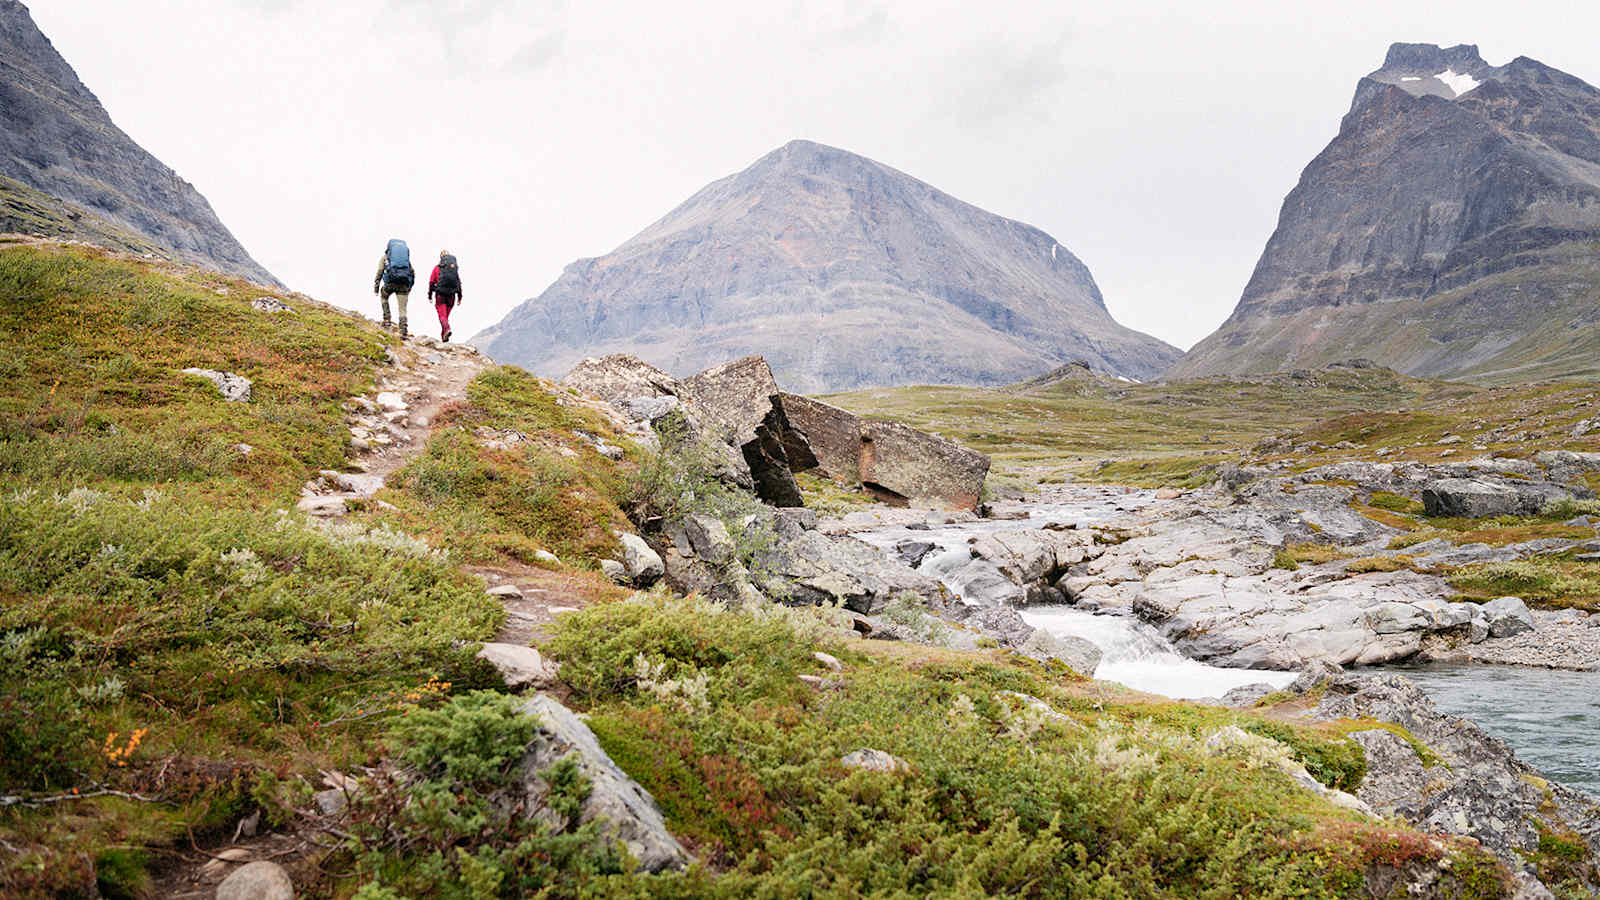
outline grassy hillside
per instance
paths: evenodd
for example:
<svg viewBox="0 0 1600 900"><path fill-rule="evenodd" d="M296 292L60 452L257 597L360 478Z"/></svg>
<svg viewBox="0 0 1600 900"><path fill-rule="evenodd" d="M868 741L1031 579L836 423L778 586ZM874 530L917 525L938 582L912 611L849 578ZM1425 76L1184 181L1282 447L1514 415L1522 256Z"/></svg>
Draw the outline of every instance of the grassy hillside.
<svg viewBox="0 0 1600 900"><path fill-rule="evenodd" d="M359 318L292 296L292 315L252 310L259 288L212 274L72 247L0 246L0 849L0 893L155 896L233 840L247 818L282 838L280 857L304 896L982 896L1362 896L1370 873L1450 862L1440 896L1505 896L1503 872L1478 849L1355 817L1293 785L1280 768L1292 759L1332 786L1351 787L1365 761L1343 732L1360 723L1287 724L1284 709L1237 711L1153 701L997 650L963 653L858 641L833 611L771 607L735 613L661 591L629 597L589 574L641 492L671 490L680 505L705 494L698 485L635 476L645 457L574 396L512 367L486 368L378 499L336 525L315 525L288 511L308 475L346 466L346 397L373 389L397 343ZM701 861L686 873L636 877L591 826L539 824L501 804L506 768L528 735L494 671L473 658L475 643L495 635L504 613L470 569L538 565L559 567L583 610L558 618L541 648L563 664L560 697L585 714L609 753L658 798L672 827ZM316 815L310 796L333 771L358 784L349 814L335 824ZM250 403L229 403L186 365L240 373L255 381ZM866 745L897 755L907 766L894 774L845 770L839 757ZM1061 396L1016 404L1099 404L1107 443L1120 428L1107 399ZM1366 376L1330 395L1435 390ZM1217 751L1204 740L1228 723L1254 736ZM623 461L606 460L580 430L625 446ZM564 808L587 788L566 777L550 802ZM844 672L830 675L811 655L822 649L844 660ZM1176 401L1150 401L1169 422L1181 421ZM820 689L795 676L826 675Z"/></svg>
<svg viewBox="0 0 1600 900"><path fill-rule="evenodd" d="M165 259L172 255L142 235L125 228L115 225L10 178L0 175L0 234L16 233L20 236L41 236L59 239L74 239L141 255L150 254Z"/></svg>
<svg viewBox="0 0 1600 900"><path fill-rule="evenodd" d="M1056 381L998 390L946 386L867 390L830 396L824 399L864 415L900 420L948 436L991 455L997 474L1046 480L1067 473L1084 473L1107 461L1119 464L1104 477L1153 482L1176 472L1181 479L1196 468L1232 458L1262 438L1339 413L1384 409L1470 392L1471 388L1408 378L1383 369L1338 368L1291 374L1135 384L1084 373Z"/></svg>

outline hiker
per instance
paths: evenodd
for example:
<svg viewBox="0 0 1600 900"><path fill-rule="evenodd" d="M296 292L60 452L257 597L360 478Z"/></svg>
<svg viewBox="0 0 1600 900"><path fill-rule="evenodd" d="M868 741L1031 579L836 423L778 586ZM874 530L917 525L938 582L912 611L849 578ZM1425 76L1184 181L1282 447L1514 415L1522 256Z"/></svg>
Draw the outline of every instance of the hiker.
<svg viewBox="0 0 1600 900"><path fill-rule="evenodd" d="M381 298L383 319L382 326L387 329L392 327L390 312L389 296L394 295L397 299L399 332L402 339L408 337L407 322L407 304L410 291L414 285L414 273L409 261L409 250L404 240L391 239L381 260L374 282L374 293Z"/></svg>
<svg viewBox="0 0 1600 900"><path fill-rule="evenodd" d="M462 301L464 294L461 282L456 258L448 250L441 251L438 265L434 268L429 280L428 297L435 305L441 329L441 341L449 342L452 333L449 322L449 316L453 307Z"/></svg>

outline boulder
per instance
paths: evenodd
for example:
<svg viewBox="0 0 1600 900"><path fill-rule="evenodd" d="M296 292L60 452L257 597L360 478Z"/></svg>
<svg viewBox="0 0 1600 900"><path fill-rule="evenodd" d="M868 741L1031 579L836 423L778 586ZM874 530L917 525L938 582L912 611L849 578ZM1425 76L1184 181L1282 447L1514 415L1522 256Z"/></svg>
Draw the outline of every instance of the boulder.
<svg viewBox="0 0 1600 900"><path fill-rule="evenodd" d="M944 583L957 593L964 602L979 606L1021 606L1027 603L1027 590L1009 578L995 565L985 560L975 559L944 577Z"/></svg>
<svg viewBox="0 0 1600 900"><path fill-rule="evenodd" d="M1550 502L1575 497L1570 489L1544 482L1505 482L1482 478L1446 478L1433 481L1421 490L1426 515L1473 518L1507 515L1537 515Z"/></svg>
<svg viewBox="0 0 1600 900"><path fill-rule="evenodd" d="M227 373L209 369L191 367L181 370L186 374L202 377L213 382L225 400L229 402L247 402L251 400L252 382L248 378L232 373Z"/></svg>
<svg viewBox="0 0 1600 900"><path fill-rule="evenodd" d="M1535 626L1532 615L1524 601L1517 597L1507 596L1492 600L1482 605L1482 613L1491 637L1507 637L1534 630Z"/></svg>
<svg viewBox="0 0 1600 900"><path fill-rule="evenodd" d="M476 655L494 665L500 672L507 687L515 690L527 687L543 689L555 684L559 670L558 664L544 659L537 649L524 645L490 642L484 643Z"/></svg>
<svg viewBox="0 0 1600 900"><path fill-rule="evenodd" d="M585 358L562 379L562 384L614 405L618 405L640 398L676 397L679 392L679 381L670 375L634 356L626 354L615 354L600 358Z"/></svg>
<svg viewBox="0 0 1600 900"><path fill-rule="evenodd" d="M541 727L520 765L520 777L530 798L546 797L549 789L538 774L565 757L575 756L579 770L591 782L591 791L579 814L580 823L599 822L601 831L624 845L642 871L653 872L684 867L690 855L667 828L659 808L651 795L616 765L604 751L589 728L568 709L547 695L537 695L522 705L522 712L538 718ZM542 810L537 802L531 815L539 815Z"/></svg>
<svg viewBox="0 0 1600 900"><path fill-rule="evenodd" d="M839 760L845 768L890 773L908 770L909 766L906 762L885 752L871 748L863 748L845 755Z"/></svg>
<svg viewBox="0 0 1600 900"><path fill-rule="evenodd" d="M1102 657L1102 652L1097 645L1080 637L1054 635L1041 628L1035 630L1021 646L1017 648L1018 652L1027 657L1040 660L1055 659L1065 664L1075 672L1086 677L1092 677Z"/></svg>
<svg viewBox="0 0 1600 900"><path fill-rule="evenodd" d="M938 547L933 542L909 540L900 542L894 547L899 558L912 568L918 567L926 556Z"/></svg>
<svg viewBox="0 0 1600 900"><path fill-rule="evenodd" d="M748 356L706 370L682 381L677 393L709 431L709 437L735 448L742 456L758 496L774 506L795 507L804 505L793 476L785 445L785 437L788 430L783 410L775 401L779 391L770 369L762 356Z"/></svg>
<svg viewBox="0 0 1600 900"><path fill-rule="evenodd" d="M617 536L624 550L623 562L628 578L640 586L649 586L662 577L665 572L663 560L642 538L635 534L624 532Z"/></svg>
<svg viewBox="0 0 1600 900"><path fill-rule="evenodd" d="M267 296L261 296L252 301L252 307L256 310L269 313L293 313L292 307L275 297Z"/></svg>
<svg viewBox="0 0 1600 900"><path fill-rule="evenodd" d="M1019 530L995 533L978 538L971 546L974 556L992 563L1007 578L1020 585L1046 580L1057 571L1056 549L1051 532Z"/></svg>
<svg viewBox="0 0 1600 900"><path fill-rule="evenodd" d="M263 860L246 864L234 871L218 885L215 896L219 900L292 900L294 893L293 885L286 871L274 862Z"/></svg>
<svg viewBox="0 0 1600 900"><path fill-rule="evenodd" d="M400 412L407 411L409 407L402 394L394 391L381 391L376 396L376 403L383 410L387 412Z"/></svg>
<svg viewBox="0 0 1600 900"><path fill-rule="evenodd" d="M598 563L602 573L611 581L616 584L623 585L628 584L630 580L627 568L622 562L611 559L600 559Z"/></svg>
<svg viewBox="0 0 1600 900"><path fill-rule="evenodd" d="M987 456L956 443L898 423L871 422L863 425L859 469L862 485L883 498L921 506L971 510L979 504L990 461Z"/></svg>
<svg viewBox="0 0 1600 900"><path fill-rule="evenodd" d="M799 471L814 467L835 480L852 484L860 482L860 464L862 420L854 414L835 406L795 394L780 392L776 401L783 410L792 433L797 439L794 443L803 444L812 461L811 467L804 467L805 456L791 453L791 463Z"/></svg>

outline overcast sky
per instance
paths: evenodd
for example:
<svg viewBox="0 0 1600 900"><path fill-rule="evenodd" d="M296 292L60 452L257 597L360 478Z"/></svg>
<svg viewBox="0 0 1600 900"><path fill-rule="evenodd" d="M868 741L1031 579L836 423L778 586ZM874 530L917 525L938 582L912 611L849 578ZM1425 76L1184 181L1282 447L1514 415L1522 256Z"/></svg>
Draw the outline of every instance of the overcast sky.
<svg viewBox="0 0 1600 900"><path fill-rule="evenodd" d="M35 20L128 134L198 187L253 256L296 290L376 315L370 281L387 237L404 236L422 262L446 247L459 255L467 294L455 330L467 337L543 290L571 260L607 253L710 181L737 171L793 137L833 144L898 168L972 204L1045 229L1086 262L1119 321L1187 349L1230 314L1300 170L1334 135L1360 76L1378 67L1390 42L1477 43L1491 65L1523 54L1600 84L1600 5L1565 2L1344 3L1226 2L861 2L571 3L553 0L29 0Z"/></svg>

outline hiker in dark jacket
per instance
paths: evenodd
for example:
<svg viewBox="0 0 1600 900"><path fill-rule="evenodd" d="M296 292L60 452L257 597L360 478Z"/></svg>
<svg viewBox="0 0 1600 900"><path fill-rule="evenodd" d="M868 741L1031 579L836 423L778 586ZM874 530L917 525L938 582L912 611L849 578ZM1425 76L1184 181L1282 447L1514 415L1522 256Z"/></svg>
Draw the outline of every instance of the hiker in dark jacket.
<svg viewBox="0 0 1600 900"><path fill-rule="evenodd" d="M452 333L449 322L449 316L453 307L462 301L464 295L456 259L449 251L441 251L439 264L434 268L429 280L428 298L435 304L441 328L441 341L449 342Z"/></svg>
<svg viewBox="0 0 1600 900"><path fill-rule="evenodd" d="M404 240L392 239L388 244L374 280L374 293L380 296L382 306L383 328L391 328L389 296L393 295L397 298L399 331L402 338L407 338L407 305L410 291L414 285L414 273L409 261L409 250Z"/></svg>

